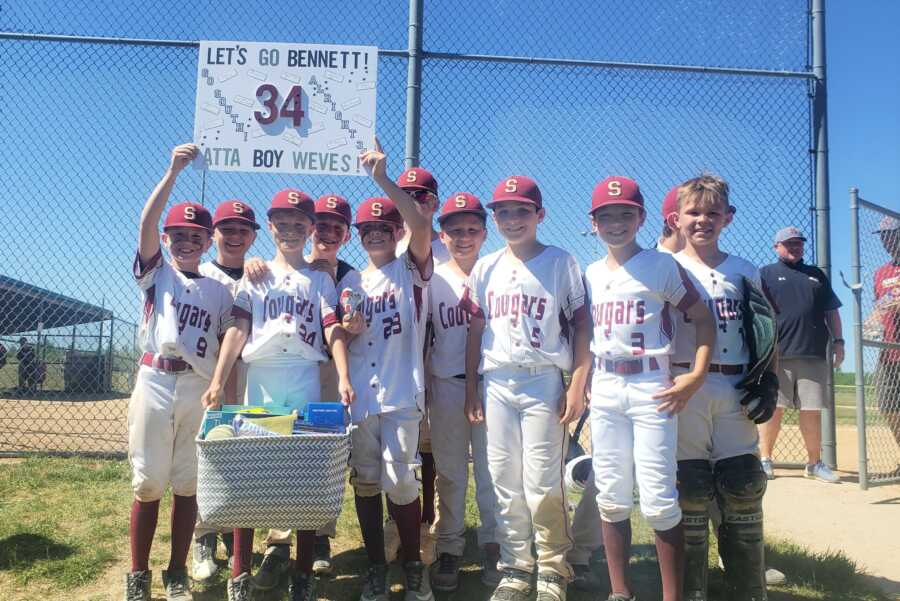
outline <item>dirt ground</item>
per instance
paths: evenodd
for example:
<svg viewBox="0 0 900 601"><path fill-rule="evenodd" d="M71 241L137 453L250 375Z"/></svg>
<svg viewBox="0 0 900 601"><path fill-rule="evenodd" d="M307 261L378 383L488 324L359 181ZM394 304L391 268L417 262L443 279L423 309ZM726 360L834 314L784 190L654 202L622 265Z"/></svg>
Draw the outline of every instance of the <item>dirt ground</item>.
<svg viewBox="0 0 900 601"><path fill-rule="evenodd" d="M882 589L900 599L900 541L898 526L900 522L900 484L873 486L863 492L858 485L858 460L856 427L844 426L837 428L838 469L842 481L838 484L828 484L804 478L801 468L776 468L776 480L770 481L764 500L765 524L767 535L789 540L819 552L840 551L857 562ZM876 432L876 436L890 436L885 432Z"/></svg>

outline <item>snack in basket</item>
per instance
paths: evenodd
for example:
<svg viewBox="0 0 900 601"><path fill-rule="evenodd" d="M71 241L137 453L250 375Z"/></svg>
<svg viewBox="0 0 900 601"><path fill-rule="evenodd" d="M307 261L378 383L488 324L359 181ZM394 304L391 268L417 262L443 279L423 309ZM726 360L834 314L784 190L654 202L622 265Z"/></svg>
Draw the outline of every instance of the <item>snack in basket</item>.
<svg viewBox="0 0 900 601"><path fill-rule="evenodd" d="M233 438L237 435L232 425L226 424L221 424L211 429L205 436L205 440L217 440Z"/></svg>
<svg viewBox="0 0 900 601"><path fill-rule="evenodd" d="M234 416L233 425L237 437L266 437L279 436L279 434L268 429L256 423L257 421L240 414Z"/></svg>

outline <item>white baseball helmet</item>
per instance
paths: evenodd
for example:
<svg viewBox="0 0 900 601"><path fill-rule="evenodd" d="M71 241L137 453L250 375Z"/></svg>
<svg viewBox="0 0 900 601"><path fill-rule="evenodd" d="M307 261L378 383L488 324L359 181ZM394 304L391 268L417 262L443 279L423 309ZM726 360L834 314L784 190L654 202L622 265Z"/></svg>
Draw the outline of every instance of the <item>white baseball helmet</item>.
<svg viewBox="0 0 900 601"><path fill-rule="evenodd" d="M568 491L573 493L578 492L583 492L588 479L593 477L592 463L592 459L591 455L582 455L566 463L564 475L564 481Z"/></svg>

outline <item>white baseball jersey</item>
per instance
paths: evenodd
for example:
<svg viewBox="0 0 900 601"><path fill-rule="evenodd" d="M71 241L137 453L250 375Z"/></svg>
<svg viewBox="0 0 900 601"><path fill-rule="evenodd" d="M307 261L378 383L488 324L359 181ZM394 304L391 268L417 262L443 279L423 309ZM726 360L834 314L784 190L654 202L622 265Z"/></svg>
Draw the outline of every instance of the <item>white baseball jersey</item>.
<svg viewBox="0 0 900 601"><path fill-rule="evenodd" d="M462 302L467 311L486 320L482 343L482 357L479 368L480 373L512 364L532 366L555 366L563 370L571 370L573 358L568 333L570 320L587 316L584 286L580 269L575 259L567 252L554 246L547 246L541 253L524 263L517 259L505 248L479 259L468 280Z"/></svg>
<svg viewBox="0 0 900 601"><path fill-rule="evenodd" d="M749 350L744 342L741 304L743 300L742 277L746 277L762 291L762 285L758 269L746 260L730 254L717 266L712 268L689 257L682 251L673 256L681 264L689 275L702 300L707 303L717 325L716 339L711 359L714 364L741 365L749 362ZM676 339L674 361L679 362L693 362L696 354L696 327L683 315Z"/></svg>
<svg viewBox="0 0 900 601"><path fill-rule="evenodd" d="M233 298L237 295L238 287L242 277L235 278L213 261L208 261L201 264L199 270L200 274L204 276L215 280L223 284L229 291ZM243 268L235 271L243 272Z"/></svg>
<svg viewBox="0 0 900 601"><path fill-rule="evenodd" d="M464 293L466 278L458 274L447 264L436 266L428 291L430 310L430 319L434 336L433 343L429 357L429 373L439 378L449 378L465 373L465 349L469 323L471 319L470 313L463 308L460 303Z"/></svg>
<svg viewBox="0 0 900 601"><path fill-rule="evenodd" d="M422 274L410 255L403 254L384 266L360 274L360 290L366 298L361 309L366 322L366 329L352 340L349 349L351 382L357 397L351 407L351 416L354 423L362 422L369 416L414 406L424 409L424 368L423 351L425 339L427 312L425 292L432 274L431 263Z"/></svg>
<svg viewBox="0 0 900 601"><path fill-rule="evenodd" d="M265 280L256 284L244 279L237 294L233 311L233 315L251 320L250 335L243 349L242 359L250 364L255 361L276 359L283 357L293 362L299 358L311 361L326 361L323 342L325 329L337 322L335 308L337 296L333 282L329 274L305 268L299 270L287 269L270 261L268 265L269 273Z"/></svg>
<svg viewBox="0 0 900 601"><path fill-rule="evenodd" d="M195 274L182 273L164 261L161 250L143 265L138 254L134 260L133 272L139 286L144 292L144 303L139 335L141 351L155 353L168 357L179 357L190 364L195 372L210 380L216 364L221 337L232 322L231 312L232 298L225 286L215 280Z"/></svg>
<svg viewBox="0 0 900 601"><path fill-rule="evenodd" d="M683 312L695 303L699 296L684 269L670 256L654 250L642 250L613 271L608 267L606 258L593 262L584 273L590 308L593 330L591 350L596 357L606 359L640 356L656 356L672 354L674 307Z"/></svg>
<svg viewBox="0 0 900 601"><path fill-rule="evenodd" d="M449 261L451 257L447 248L439 238L435 238L431 244L433 261L435 267L440 265ZM409 241L411 237L408 235L399 241L396 248L396 254L398 257L404 253L407 252Z"/></svg>

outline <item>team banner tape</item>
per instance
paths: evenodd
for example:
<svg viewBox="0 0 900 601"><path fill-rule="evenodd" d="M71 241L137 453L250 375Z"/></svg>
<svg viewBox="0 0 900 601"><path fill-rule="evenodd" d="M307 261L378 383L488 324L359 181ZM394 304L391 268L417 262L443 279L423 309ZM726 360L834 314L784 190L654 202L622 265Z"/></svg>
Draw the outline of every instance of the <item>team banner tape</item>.
<svg viewBox="0 0 900 601"><path fill-rule="evenodd" d="M195 163L198 168L219 171L242 171L365 176L364 170L358 164L358 156L370 144L375 132L378 48L370 46L360 46L202 41L199 48L198 75L193 140L202 150Z"/></svg>

